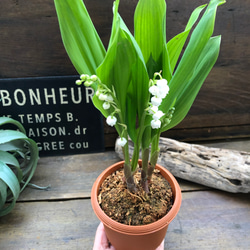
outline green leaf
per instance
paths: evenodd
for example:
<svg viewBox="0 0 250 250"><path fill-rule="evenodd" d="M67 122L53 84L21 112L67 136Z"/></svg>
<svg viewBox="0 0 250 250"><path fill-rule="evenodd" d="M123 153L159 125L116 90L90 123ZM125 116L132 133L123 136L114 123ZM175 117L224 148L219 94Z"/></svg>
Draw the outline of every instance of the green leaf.
<svg viewBox="0 0 250 250"><path fill-rule="evenodd" d="M163 53L167 48L165 47L166 41L166 5L165 0L140 0L138 3L135 11L134 20L135 25L134 26L135 38L138 44L141 49L145 61L147 66L149 77L152 78L154 73L163 70L169 70L167 67L163 68ZM164 56L168 56L166 53ZM168 75L170 73L165 73Z"/></svg>
<svg viewBox="0 0 250 250"><path fill-rule="evenodd" d="M19 122L11 118L7 117L0 117L0 126L1 126L5 124L12 124L16 126L20 131L21 132L25 134L26 134L26 132L22 124Z"/></svg>
<svg viewBox="0 0 250 250"><path fill-rule="evenodd" d="M202 52L210 38L213 32L217 7L219 5L225 2L224 0L211 0L207 8L200 21L197 25L192 34L190 40L179 64L174 75L169 83L170 90L168 95L163 101L160 108L166 114L173 103L183 91L188 83L192 78L195 71L197 62L199 59Z"/></svg>
<svg viewBox="0 0 250 250"><path fill-rule="evenodd" d="M169 52L168 49L167 44L164 44L163 51L163 55L162 53L163 58L162 63L162 73L161 73L163 78L167 80L169 82L171 80L172 76L172 72L171 68Z"/></svg>
<svg viewBox="0 0 250 250"><path fill-rule="evenodd" d="M10 165L15 168L14 169L13 171L16 172L17 178L19 182L20 183L22 179L23 175L21 170L20 167L19 163L15 157L11 154L7 152L3 151L0 150L0 160L7 165Z"/></svg>
<svg viewBox="0 0 250 250"><path fill-rule="evenodd" d="M8 188L6 184L7 183L4 183L1 179L0 182L0 213L5 204L7 200L7 188Z"/></svg>
<svg viewBox="0 0 250 250"><path fill-rule="evenodd" d="M140 120L146 106L149 97L148 88L148 84L149 80L145 64L142 53L134 38L117 12L118 10L117 1L114 7L114 16L112 30L112 41L109 46L106 56L102 64L97 68L97 74L101 81L106 84L109 89L114 90L118 103L118 107L121 111L117 121L127 125L129 131L128 132L133 141L135 140L136 134L136 123L137 117ZM111 113L102 109L102 103L97 98L93 98L93 102L98 109L106 116ZM116 127L120 135L123 128Z"/></svg>
<svg viewBox="0 0 250 250"><path fill-rule="evenodd" d="M129 67L133 62L135 56L131 48L131 43L127 40L127 36L123 30L119 29L117 33L116 38L112 45L107 52L106 56L103 62L97 70L97 74L101 81L107 85L110 90L113 86L118 102L119 100L119 107L121 110L126 112L126 96L127 90L131 80L131 72Z"/></svg>
<svg viewBox="0 0 250 250"><path fill-rule="evenodd" d="M0 150L5 151L16 152L22 157L24 157L24 151L26 151L26 149L24 147L24 142L25 141L21 140L16 139L18 140L13 140L6 142L2 144L0 142ZM1 135L1 131L0 133Z"/></svg>
<svg viewBox="0 0 250 250"><path fill-rule="evenodd" d="M146 67L146 63L145 63L143 55L141 50L136 40L129 30L125 23L121 17L118 12L116 13L114 12L114 19L115 17L117 18L115 22L118 24L119 24L119 28L120 28L126 33L130 40L131 43L132 41L133 46L136 51L137 55L138 55L141 62L143 63L144 67ZM114 11L117 11L118 11L118 7L119 1L115 1L114 4ZM112 29L112 34L115 33L115 29L114 32L112 27Z"/></svg>
<svg viewBox="0 0 250 250"><path fill-rule="evenodd" d="M184 119L192 105L202 85L215 63L218 57L220 46L221 38L222 37L219 36L210 38L207 44L203 50L200 56L196 66L195 71L192 77L178 97L175 104L175 112L172 119L170 124L162 128L162 132L167 130L175 126Z"/></svg>
<svg viewBox="0 0 250 250"><path fill-rule="evenodd" d="M19 131L11 130L0 130L0 136L1 140L0 141L0 145L8 142L13 140L24 139L28 139L28 137L26 135Z"/></svg>
<svg viewBox="0 0 250 250"><path fill-rule="evenodd" d="M10 164L14 166L19 166L19 163L15 157L12 153L13 153L19 149L21 148L14 146L12 146L12 143L14 142L8 142L4 144L0 144L0 160L7 164ZM7 145L7 147L4 146ZM9 151L11 152L8 152Z"/></svg>
<svg viewBox="0 0 250 250"><path fill-rule="evenodd" d="M148 92L149 84L149 78L147 74L147 70L143 55L141 50L137 42L134 37L130 32L126 25L122 19L119 14L114 12L114 15L117 19L116 23L119 24L120 28L126 33L128 39L131 44L134 51L136 55L134 63L131 67L132 75L132 81L130 85L129 84L128 96L131 100L127 100L128 109L128 113L134 113L135 115L134 117L138 116L139 124L142 116L147 105L149 97L149 90ZM116 1L114 10L118 12L118 7L119 1ZM137 107L137 109L134 108ZM134 126L135 128L135 123Z"/></svg>
<svg viewBox="0 0 250 250"><path fill-rule="evenodd" d="M8 213L12 210L15 204L20 192L20 186L17 178L10 168L4 163L1 160L0 162L0 180L6 184L11 191L13 196L12 202L6 207L2 208L0 212L0 216L6 215ZM2 193L1 194L2 196Z"/></svg>
<svg viewBox="0 0 250 250"><path fill-rule="evenodd" d="M102 61L105 55L105 49L88 13L83 1L79 0L54 0L63 42L66 50L74 66L80 75L84 73L91 75L96 74L96 69Z"/></svg>
<svg viewBox="0 0 250 250"><path fill-rule="evenodd" d="M37 164L39 156L39 153L37 145L35 141L29 138L21 132L20 131L6 130L0 130L0 139L1 137L0 145L0 149L6 151L4 149L7 145L10 149L13 141L13 150L16 148L23 152L24 158L24 164L20 165L23 173L23 179L24 183L23 183L21 191L25 188L31 179L35 171ZM19 148L16 147L17 143L19 146ZM20 154L18 150L16 151Z"/></svg>
<svg viewBox="0 0 250 250"><path fill-rule="evenodd" d="M6 215L12 210L21 191L27 186L33 175L37 165L38 157L38 148L36 142L29 138L25 134L25 130L19 122L12 119L4 117L0 117L0 126L4 125L7 126L8 124L15 125L21 131L7 129L3 130L2 128L0 131L0 216ZM7 201L11 201L11 203L6 203Z"/></svg>
<svg viewBox="0 0 250 250"><path fill-rule="evenodd" d="M143 128L145 110L147 107L150 95L148 90L149 86L149 80L148 76L147 71L143 62L142 62L138 56L135 62L132 66L131 64L132 74L132 80L128 90L127 99L127 120L128 132L133 142L136 142L137 130L137 122L140 128Z"/></svg>
<svg viewBox="0 0 250 250"><path fill-rule="evenodd" d="M200 12L208 5L203 5L198 7L192 12L192 13L186 26L185 30L181 33L172 38L167 44L167 46L169 54L169 58L171 65L171 71L173 72L174 70L179 57L190 31L197 20L200 14Z"/></svg>
<svg viewBox="0 0 250 250"><path fill-rule="evenodd" d="M39 157L39 151L37 145L35 141L29 138L25 140L27 144L28 149L26 155L27 159L26 157L27 162L24 169L22 169L23 173L23 178L21 191L21 193L28 184L33 176L36 169Z"/></svg>

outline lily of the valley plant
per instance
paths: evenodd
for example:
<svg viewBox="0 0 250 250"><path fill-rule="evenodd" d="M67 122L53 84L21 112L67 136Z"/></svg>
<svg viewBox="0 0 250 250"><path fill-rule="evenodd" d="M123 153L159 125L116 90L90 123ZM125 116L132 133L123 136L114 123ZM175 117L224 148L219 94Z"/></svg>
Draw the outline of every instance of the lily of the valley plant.
<svg viewBox="0 0 250 250"><path fill-rule="evenodd" d="M107 50L105 49L82 0L54 0L63 42L67 52L74 66L80 75L80 79L75 82L95 89L95 93L92 100L95 106L106 118L109 125L115 127L120 137L118 142L123 148L125 162L124 167L125 177L129 191L136 191L133 175L137 168L139 152L142 151L142 161L141 182L146 192L159 154L159 142L160 134L178 124L187 114L198 92L217 59L219 52L221 36L212 37L216 15L217 7L225 2L224 0L211 0L209 4L200 6L193 11L184 31L174 37L170 41L166 41L166 0L139 0L134 15L134 35L131 34L118 12L119 0L115 1L113 7L113 20L111 34ZM134 151L131 160L129 155L128 144L128 137L134 142ZM179 58L189 35L189 40L181 58ZM203 14L199 21L197 20L203 10ZM194 24L196 25L191 35L190 34Z"/></svg>

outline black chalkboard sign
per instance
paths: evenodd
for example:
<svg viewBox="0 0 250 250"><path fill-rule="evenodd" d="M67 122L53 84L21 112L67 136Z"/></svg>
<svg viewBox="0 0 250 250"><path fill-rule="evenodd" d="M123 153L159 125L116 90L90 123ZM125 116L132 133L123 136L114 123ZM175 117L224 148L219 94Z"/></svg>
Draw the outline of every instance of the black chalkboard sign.
<svg viewBox="0 0 250 250"><path fill-rule="evenodd" d="M102 116L92 103L93 89L74 84L78 76L66 76L64 77L45 77L6 79L0 79L0 116L8 116L21 122L25 128L28 136L36 141L40 149L40 156L45 156L99 152L104 150L104 142Z"/></svg>

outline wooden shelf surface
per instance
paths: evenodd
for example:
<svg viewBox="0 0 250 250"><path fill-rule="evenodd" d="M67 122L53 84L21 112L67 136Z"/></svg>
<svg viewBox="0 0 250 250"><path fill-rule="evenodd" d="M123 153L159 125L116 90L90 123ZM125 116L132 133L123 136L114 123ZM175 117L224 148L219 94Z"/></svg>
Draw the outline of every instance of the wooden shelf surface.
<svg viewBox="0 0 250 250"><path fill-rule="evenodd" d="M13 211L8 215L0 218L0 249L11 249L15 250L28 249L80 249L92 250L96 229L99 222L92 209L90 201L90 193L92 185L97 176L108 166L120 160L112 150L102 153L56 157L45 157L40 159L36 172L31 183L43 186L51 185L49 192L30 188L26 188L20 197ZM183 199L180 211L169 227L165 240L165 249L243 249L247 249L250 245L250 194L233 194L213 189L187 181L178 179L182 190ZM237 149L240 145L244 148L249 146L249 141L243 142L213 143L212 146Z"/></svg>

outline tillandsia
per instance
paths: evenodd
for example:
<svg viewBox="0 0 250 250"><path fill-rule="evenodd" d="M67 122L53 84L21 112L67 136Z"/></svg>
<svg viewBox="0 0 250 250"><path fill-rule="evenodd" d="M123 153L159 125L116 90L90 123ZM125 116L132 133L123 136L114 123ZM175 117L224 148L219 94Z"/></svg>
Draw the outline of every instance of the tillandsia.
<svg viewBox="0 0 250 250"><path fill-rule="evenodd" d="M219 53L221 36L212 37L216 17L217 7L226 2L222 0L212 0L207 4L197 7L191 14L184 31L180 33L167 42L166 37L166 12L167 6L165 0L139 0L134 13L134 36L129 30L118 12L119 0L114 1L113 8L113 17L112 28L109 43L106 50L95 28L82 0L54 0L58 17L63 43L68 54L80 77L76 84L83 84L94 89L94 95L92 99L95 106L106 118L107 124L115 127L120 137L116 142L122 147L124 155L124 172L127 185L130 191L136 191L133 175L136 171L140 152L142 160L141 183L146 192L159 155L159 140L161 133L170 129L182 121L188 112L206 78L216 61ZM130 159L128 143L129 137L134 144L134 150ZM187 41L187 47L183 49Z"/></svg>
<svg viewBox="0 0 250 250"><path fill-rule="evenodd" d="M9 213L14 207L19 195L24 189L28 185L34 186L40 189L40 187L34 185L29 183L36 169L39 156L38 152L38 148L36 142L26 136L25 130L21 123L17 121L7 117L0 117L0 216L3 216ZM15 126L15 129L3 129L4 126Z"/></svg>

